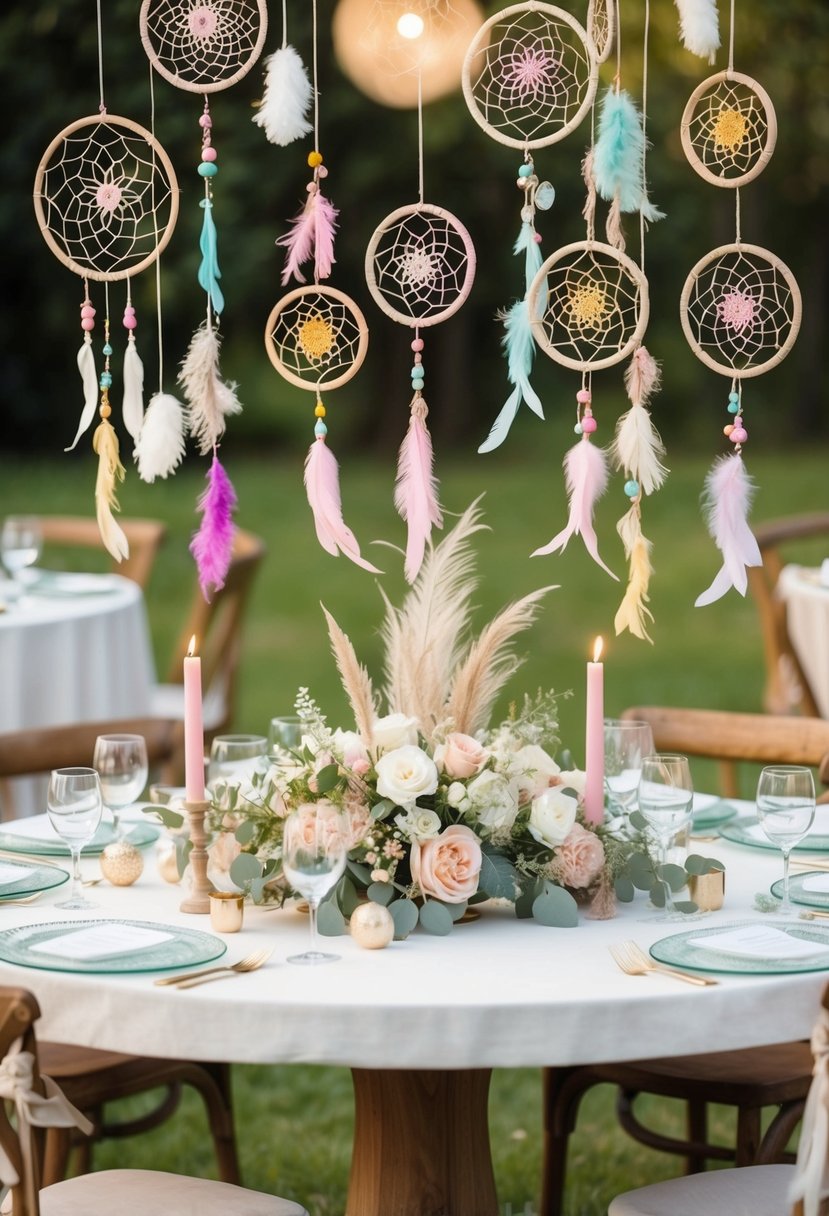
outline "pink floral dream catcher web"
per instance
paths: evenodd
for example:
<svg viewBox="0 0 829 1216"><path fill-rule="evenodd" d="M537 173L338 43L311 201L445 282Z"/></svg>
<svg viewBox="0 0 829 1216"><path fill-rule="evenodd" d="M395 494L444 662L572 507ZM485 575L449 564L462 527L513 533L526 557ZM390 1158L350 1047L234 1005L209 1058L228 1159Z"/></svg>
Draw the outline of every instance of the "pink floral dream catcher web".
<svg viewBox="0 0 829 1216"><path fill-rule="evenodd" d="M772 252L741 240L740 187L754 180L769 162L775 146L777 129L773 104L758 82L734 70L735 4L732 0L728 69L705 80L691 95L681 122L682 147L693 169L710 184L735 191L735 242L718 247L696 262L684 285L679 305L682 329L693 352L707 367L731 380L727 406L729 418L723 430L734 451L717 459L706 477L705 506L708 528L724 560L709 588L696 598L697 607L712 603L733 587L744 596L747 589L747 567L761 565L760 550L747 522L754 488L744 466L742 451L748 437L743 414L743 382L775 368L790 351L799 332L802 306L799 288L789 268Z"/></svg>
<svg viewBox="0 0 829 1216"><path fill-rule="evenodd" d="M203 211L198 281L206 297L206 318L195 332L180 369L179 380L186 402L187 427L203 456L213 452L206 487L197 504L203 518L190 546L197 565L204 598L223 586L232 555L234 532L232 514L236 504L236 493L217 455L228 417L241 411L235 385L223 380L219 367L220 347L218 323L225 305L218 258L218 237L214 216L214 181L219 171L209 96L232 86L244 77L260 56L267 30L266 0L142 0L139 20L141 41L153 69L177 89L203 95L203 109L199 119L201 150L198 172L203 182L203 196L199 204ZM162 403L173 417L175 400L164 396Z"/></svg>

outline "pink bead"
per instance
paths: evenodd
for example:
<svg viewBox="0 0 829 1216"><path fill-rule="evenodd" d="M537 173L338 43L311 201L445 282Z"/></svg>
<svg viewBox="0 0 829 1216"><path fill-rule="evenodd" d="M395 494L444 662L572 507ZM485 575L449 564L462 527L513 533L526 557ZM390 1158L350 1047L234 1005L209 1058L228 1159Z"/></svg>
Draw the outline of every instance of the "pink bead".
<svg viewBox="0 0 829 1216"><path fill-rule="evenodd" d="M540 244L542 240L541 234L537 232L535 232L533 237L534 241L538 244Z"/></svg>
<svg viewBox="0 0 829 1216"><path fill-rule="evenodd" d="M200 126L204 129L210 129L212 126L212 119L210 115L204 112L200 117L198 121Z"/></svg>
<svg viewBox="0 0 829 1216"><path fill-rule="evenodd" d="M91 318L96 315L96 311L94 307L88 304L81 307L81 314L80 314L82 318Z"/></svg>
<svg viewBox="0 0 829 1216"><path fill-rule="evenodd" d="M215 147L211 146L205 146L202 151L201 156L202 161L211 162L215 162L217 158L217 153Z"/></svg>
<svg viewBox="0 0 829 1216"><path fill-rule="evenodd" d="M135 315L135 307L129 304L125 306L125 315Z"/></svg>
<svg viewBox="0 0 829 1216"><path fill-rule="evenodd" d="M597 430L597 421L591 416L586 416L581 422L583 434L591 434Z"/></svg>
<svg viewBox="0 0 829 1216"><path fill-rule="evenodd" d="M744 428L735 426L730 436L732 443L739 444L746 442L748 436L747 432Z"/></svg>
<svg viewBox="0 0 829 1216"><path fill-rule="evenodd" d="M422 364L422 354L418 352L414 356L414 364L418 365Z"/></svg>
<svg viewBox="0 0 829 1216"><path fill-rule="evenodd" d="M329 170L323 165L319 165L316 170L317 176L322 179L327 177Z"/></svg>
<svg viewBox="0 0 829 1216"><path fill-rule="evenodd" d="M412 341L411 345L411 349L416 352L422 351L424 347L424 342L421 338L417 338Z"/></svg>
<svg viewBox="0 0 829 1216"><path fill-rule="evenodd" d="M136 317L127 313L125 313L123 320L123 326L129 330L137 328L138 323Z"/></svg>
<svg viewBox="0 0 829 1216"><path fill-rule="evenodd" d="M95 321L90 317L81 319L81 327L83 330L88 332L93 330L95 327Z"/></svg>
<svg viewBox="0 0 829 1216"><path fill-rule="evenodd" d="M311 180L306 187L306 191L310 194L317 192L318 188L315 182Z"/></svg>
<svg viewBox="0 0 829 1216"><path fill-rule="evenodd" d="M587 390L582 389L577 392L576 398L578 403L582 405L586 405L590 403L592 399L591 393Z"/></svg>

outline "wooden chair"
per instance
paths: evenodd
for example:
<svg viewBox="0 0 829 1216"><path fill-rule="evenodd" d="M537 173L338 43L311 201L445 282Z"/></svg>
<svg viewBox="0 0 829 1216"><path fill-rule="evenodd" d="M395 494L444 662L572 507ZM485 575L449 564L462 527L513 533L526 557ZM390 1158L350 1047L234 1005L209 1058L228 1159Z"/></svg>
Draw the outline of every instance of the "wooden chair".
<svg viewBox="0 0 829 1216"><path fill-rule="evenodd" d="M575 1127L580 1101L587 1090L603 1082L617 1086L617 1113L621 1125L633 1138L655 1149L685 1156L687 1173L702 1171L707 1160L730 1160L739 1166L780 1161L790 1137L801 1116L811 1077L812 1061L808 1043L788 1043L771 1047L618 1063L550 1069L544 1070L544 1153L541 1216L561 1216L568 1141ZM733 765L738 762L803 764L818 767L829 780L829 721L823 720L657 707L633 707L622 716L651 722L656 749L715 759L725 765L726 786L734 782ZM672 1139L641 1124L634 1113L634 1101L643 1092L686 1102L687 1139ZM739 1111L734 1149L708 1143L707 1137L708 1103L731 1105ZM761 1133L761 1115L764 1107L780 1107L764 1137Z"/></svg>
<svg viewBox="0 0 829 1216"><path fill-rule="evenodd" d="M0 1102L0 1144L7 1157L3 1180L10 1182L14 1216L137 1216L154 1213L180 1214L197 1212L203 1216L309 1216L300 1204L227 1184L154 1171L119 1169L80 1176L41 1188L41 1163L43 1151L43 1126L33 1126L28 1113L39 1096L51 1095L43 1076L48 1077L43 1059L39 1060L34 1025L41 1013L33 995L22 988L0 988L0 1056L3 1062L3 1096L14 1097L18 1115L16 1127L10 1122L6 1103ZM37 1112L46 1124L57 1117L55 1112L41 1108ZM74 1112L63 1112L64 1120ZM52 1106L61 1099L52 1097Z"/></svg>
<svg viewBox="0 0 829 1216"><path fill-rule="evenodd" d="M136 582L143 588L147 586L159 548L164 541L167 533L167 526L160 521L137 518L118 519L119 524L126 536L129 544L129 557L118 563L111 563L111 570ZM84 547L105 552L96 520L90 517L60 516L38 516L45 546L65 548Z"/></svg>
<svg viewBox="0 0 829 1216"><path fill-rule="evenodd" d="M735 1216L804 1216L804 1201L800 1199L793 1205L789 1195L790 1188L807 1156L818 1163L823 1162L823 1169L813 1174L816 1190L821 1191L829 1146L826 1142L825 1123L816 1117L808 1130L805 1126L798 1153L798 1170L788 1164L761 1164L737 1170L720 1170L705 1174L665 1181L617 1196L609 1205L608 1216L710 1216L722 1213ZM809 1107L816 1112L827 1102L827 1060L825 1054L829 1021L829 988L823 992L821 1015L814 1037L814 1080L809 1096ZM820 1193L811 1196L810 1211L823 1216L829 1215L829 1200L820 1201Z"/></svg>
<svg viewBox="0 0 829 1216"><path fill-rule="evenodd" d="M224 1182L239 1183L229 1065L182 1060L148 1058L44 1041L40 1047L43 1070L58 1081L72 1103L87 1114L94 1126L93 1135L78 1142L81 1170L90 1169L92 1144L99 1139L132 1135L153 1128L169 1118L177 1109L183 1084L194 1088L204 1101L220 1175ZM95 739L102 733L142 734L145 738L151 770L175 760L179 752L183 726L177 720L141 719L80 724L0 735L0 778L42 773L57 767L91 764ZM106 1103L163 1087L165 1092L156 1108L137 1120L108 1122L105 1116ZM46 1185L64 1178L72 1146L68 1129L50 1129L42 1176Z"/></svg>
<svg viewBox="0 0 829 1216"><path fill-rule="evenodd" d="M829 512L819 512L772 521L758 526L755 533L763 560L762 566L748 569L750 588L759 610L766 674L763 702L765 709L771 713L782 714L797 711L812 716L819 716L819 711L808 679L793 648L788 634L786 604L776 596L777 583L784 564L781 548L803 541L824 541L819 558L827 556L829 540Z"/></svg>

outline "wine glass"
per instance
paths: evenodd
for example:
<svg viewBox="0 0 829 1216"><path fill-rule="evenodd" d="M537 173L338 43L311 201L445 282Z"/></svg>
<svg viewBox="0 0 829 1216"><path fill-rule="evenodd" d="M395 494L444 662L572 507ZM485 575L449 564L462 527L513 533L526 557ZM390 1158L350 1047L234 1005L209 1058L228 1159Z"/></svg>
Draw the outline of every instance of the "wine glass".
<svg viewBox="0 0 829 1216"><path fill-rule="evenodd" d="M93 766L99 774L104 805L111 811L115 839L119 839L119 812L125 807L134 803L145 788L148 776L148 758L145 740L141 735L127 734L109 734L98 736L94 745Z"/></svg>
<svg viewBox="0 0 829 1216"><path fill-rule="evenodd" d="M341 813L330 803L305 804L285 819L282 852L282 864L285 877L292 888L306 898L309 904L310 926L310 948L306 952L288 957L287 962L298 964L315 964L333 962L341 957L337 954L321 952L318 948L316 920L318 906L323 896L334 887L345 869L347 848L347 825Z"/></svg>
<svg viewBox="0 0 829 1216"><path fill-rule="evenodd" d="M81 890L80 855L83 847L92 840L100 823L103 805L99 774L94 768L72 767L52 770L47 795L47 811L52 826L70 850L73 870L73 888L69 899L55 906L72 910L87 910L97 906L84 897Z"/></svg>
<svg viewBox="0 0 829 1216"><path fill-rule="evenodd" d="M303 721L296 715L271 717L268 738L268 751L271 755L283 752L294 752L300 747L303 733Z"/></svg>
<svg viewBox="0 0 829 1216"><path fill-rule="evenodd" d="M758 822L768 839L780 848L783 858L783 898L779 911L779 915L790 915L793 911L789 896L789 858L791 849L807 835L813 823L815 812L815 790L811 769L801 766L780 765L762 768L758 784L756 804Z"/></svg>
<svg viewBox="0 0 829 1216"><path fill-rule="evenodd" d="M236 783L253 775L258 769L268 750L268 741L264 736L249 734L216 736L212 741L208 769L208 784L212 787L217 781L232 782Z"/></svg>
<svg viewBox="0 0 829 1216"><path fill-rule="evenodd" d="M667 864L671 847L676 836L690 825L693 811L693 787L688 759L682 755L654 753L643 758L638 794L639 810L653 833L659 849L659 868ZM660 878L665 888L665 919L676 915L669 882L660 874Z"/></svg>
<svg viewBox="0 0 829 1216"><path fill-rule="evenodd" d="M23 581L19 578L21 571L35 563L42 552L42 534L38 518L33 516L8 516L4 521L0 535L0 557L4 566L14 583L21 587Z"/></svg>
<svg viewBox="0 0 829 1216"><path fill-rule="evenodd" d="M604 762L605 784L611 811L628 815L635 808L643 758L655 751L650 723L641 720L604 719Z"/></svg>

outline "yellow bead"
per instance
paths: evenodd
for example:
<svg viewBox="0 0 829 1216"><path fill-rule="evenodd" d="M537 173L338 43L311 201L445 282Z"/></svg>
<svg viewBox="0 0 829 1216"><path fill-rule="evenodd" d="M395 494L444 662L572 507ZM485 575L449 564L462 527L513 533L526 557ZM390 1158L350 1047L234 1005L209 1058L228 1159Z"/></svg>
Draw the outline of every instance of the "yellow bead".
<svg viewBox="0 0 829 1216"><path fill-rule="evenodd" d="M315 408L315 417L321 418L326 416L326 409L322 402L318 402Z"/></svg>
<svg viewBox="0 0 829 1216"><path fill-rule="evenodd" d="M99 410L99 414L102 419L108 419L112 413L110 405L104 401L101 405Z"/></svg>
<svg viewBox="0 0 829 1216"><path fill-rule="evenodd" d="M321 153L315 150L308 154L307 161L309 167L316 168L323 163L323 157Z"/></svg>

